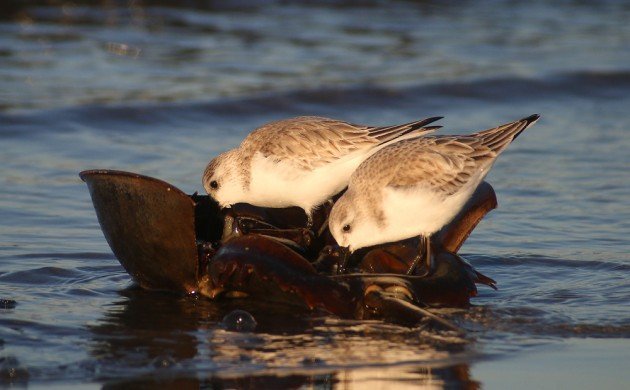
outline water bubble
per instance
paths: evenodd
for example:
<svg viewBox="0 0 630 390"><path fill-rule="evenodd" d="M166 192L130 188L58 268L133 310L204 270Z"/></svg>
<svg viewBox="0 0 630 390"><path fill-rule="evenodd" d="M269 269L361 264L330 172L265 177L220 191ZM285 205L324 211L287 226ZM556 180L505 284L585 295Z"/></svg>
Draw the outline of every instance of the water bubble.
<svg viewBox="0 0 630 390"><path fill-rule="evenodd" d="M169 356L165 356L161 355L153 359L152 364L154 367L159 368L168 368L173 366L176 365L176 361L171 357Z"/></svg>
<svg viewBox="0 0 630 390"><path fill-rule="evenodd" d="M246 311L237 309L231 312L224 317L220 324L224 329L232 331L243 332L250 332L255 330L257 323L255 319L251 314Z"/></svg>

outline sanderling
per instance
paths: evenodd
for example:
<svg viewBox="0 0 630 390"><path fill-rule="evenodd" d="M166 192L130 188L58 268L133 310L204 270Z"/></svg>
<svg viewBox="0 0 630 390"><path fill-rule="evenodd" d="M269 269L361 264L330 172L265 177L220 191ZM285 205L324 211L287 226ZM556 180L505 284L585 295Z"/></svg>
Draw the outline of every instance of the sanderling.
<svg viewBox="0 0 630 390"><path fill-rule="evenodd" d="M312 211L346 187L351 174L364 160L380 148L397 139L421 136L440 127L424 127L442 117L434 117L400 125L383 127L370 127L322 117L305 116L272 122L257 129L248 135L237 148L228 151L215 158L207 165L202 180L205 190L223 207L228 207L236 203L243 202L258 206L277 208L298 206L306 212L309 228L312 224Z"/></svg>
<svg viewBox="0 0 630 390"><path fill-rule="evenodd" d="M487 174L497 157L519 134L537 121L540 115L532 115L526 118L491 129L463 136L429 136L399 141L384 147L363 162L351 176L347 191L334 205L329 217L329 228L339 246L346 249L346 256L359 248L420 236L418 253L407 273L412 274L422 257L426 262L426 273L431 272L432 264L430 246L430 237L454 218ZM341 268L345 268L345 260Z"/></svg>

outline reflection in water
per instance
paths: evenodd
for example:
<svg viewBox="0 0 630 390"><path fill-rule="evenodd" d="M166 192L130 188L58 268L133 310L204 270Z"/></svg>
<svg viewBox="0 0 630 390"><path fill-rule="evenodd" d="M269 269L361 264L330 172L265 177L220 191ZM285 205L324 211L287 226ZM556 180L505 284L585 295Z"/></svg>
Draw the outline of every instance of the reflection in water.
<svg viewBox="0 0 630 390"><path fill-rule="evenodd" d="M121 380L113 380L106 383L103 389L151 389L155 388L181 390L205 388L220 389L286 389L303 388L326 389L340 388L347 389L364 389L383 388L399 390L408 389L434 389L453 388L478 389L482 386L478 382L470 378L469 366L462 364L444 368L422 369L418 368L414 369L392 367L349 370L339 370L331 373L319 374L289 375L258 375L235 377L234 378L217 376L205 378L189 377L181 377L169 379L152 378Z"/></svg>
<svg viewBox="0 0 630 390"><path fill-rule="evenodd" d="M243 300L221 305L207 300L129 289L122 292L126 299L116 303L97 324L90 326L91 335L90 352L95 361L98 381L104 382L106 388L149 387L157 385L168 388L228 387L249 388L294 388L306 385L318 388L357 388L386 383L388 387L401 388L422 385L438 388L448 385L474 385L467 366L459 363L471 348L470 342L447 332L438 334L371 321L349 321L309 316L303 313L264 306ZM256 333L225 331L222 321L225 315L237 308L251 312L258 324Z"/></svg>
<svg viewBox="0 0 630 390"><path fill-rule="evenodd" d="M128 299L117 303L105 314L105 318L96 325L89 327L93 335L92 339L91 354L99 359L103 376L108 377L107 370L120 371L132 370L144 367L148 369L166 368L194 358L198 354L197 339L194 332L200 324L201 318L213 315L205 310L194 310L194 302L182 304L183 298L159 293L152 294L138 290L127 290L123 293Z"/></svg>

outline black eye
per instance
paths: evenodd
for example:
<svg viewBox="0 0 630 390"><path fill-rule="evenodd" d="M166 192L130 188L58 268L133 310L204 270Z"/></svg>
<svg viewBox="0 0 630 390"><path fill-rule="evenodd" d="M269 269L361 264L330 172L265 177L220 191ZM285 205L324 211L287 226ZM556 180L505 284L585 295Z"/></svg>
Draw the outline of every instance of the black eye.
<svg viewBox="0 0 630 390"><path fill-rule="evenodd" d="M216 189L218 188L218 182L215 180L211 181L210 184L211 188Z"/></svg>
<svg viewBox="0 0 630 390"><path fill-rule="evenodd" d="M348 224L347 224L343 226L342 230L345 232L350 232L351 228L352 227Z"/></svg>

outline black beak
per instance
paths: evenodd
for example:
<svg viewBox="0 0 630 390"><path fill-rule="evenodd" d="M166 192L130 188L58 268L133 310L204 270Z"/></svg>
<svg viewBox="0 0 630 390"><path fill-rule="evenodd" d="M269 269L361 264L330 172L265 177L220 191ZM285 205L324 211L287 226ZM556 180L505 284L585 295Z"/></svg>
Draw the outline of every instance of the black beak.
<svg viewBox="0 0 630 390"><path fill-rule="evenodd" d="M348 263L351 253L349 247L344 247L338 246L334 249L335 253L335 254L338 258L337 274L342 274L346 273Z"/></svg>
<svg viewBox="0 0 630 390"><path fill-rule="evenodd" d="M325 273L333 275L339 275L345 273L351 256L351 252L348 247L343 247L336 245L326 245L320 252L318 259L313 264L316 270L321 273Z"/></svg>

